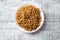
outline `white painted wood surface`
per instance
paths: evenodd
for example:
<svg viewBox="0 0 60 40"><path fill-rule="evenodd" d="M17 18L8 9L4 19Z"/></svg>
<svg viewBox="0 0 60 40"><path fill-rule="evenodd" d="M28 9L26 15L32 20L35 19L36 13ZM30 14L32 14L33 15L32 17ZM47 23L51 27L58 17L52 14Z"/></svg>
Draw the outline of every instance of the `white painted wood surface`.
<svg viewBox="0 0 60 40"><path fill-rule="evenodd" d="M15 14L15 7L18 7L20 4L23 3L23 1L20 0L0 0L0 40L60 40L60 0L34 0L36 3L39 3L42 7L45 16L45 21L41 29L37 32L32 34L28 34L21 31L20 31L20 29L16 26L15 19L14 19L15 15L14 15ZM25 1L24 2L25 2Z"/></svg>

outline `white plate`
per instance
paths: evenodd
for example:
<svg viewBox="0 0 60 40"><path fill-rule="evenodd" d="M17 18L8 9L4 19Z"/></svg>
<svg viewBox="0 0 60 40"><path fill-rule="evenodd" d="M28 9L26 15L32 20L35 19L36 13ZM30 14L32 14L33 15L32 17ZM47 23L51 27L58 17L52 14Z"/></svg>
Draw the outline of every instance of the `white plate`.
<svg viewBox="0 0 60 40"><path fill-rule="evenodd" d="M41 5L35 2L25 2L21 4L20 5L20 6L15 9L19 10L17 9L24 5L31 4L29 5L33 5L40 9L41 12L40 13L42 20L39 27L35 30L31 31L27 31L20 27L19 27L21 31L22 29L22 31L27 33L31 33L35 32L41 28L43 24L44 20L44 16L43 12L41 8Z"/></svg>

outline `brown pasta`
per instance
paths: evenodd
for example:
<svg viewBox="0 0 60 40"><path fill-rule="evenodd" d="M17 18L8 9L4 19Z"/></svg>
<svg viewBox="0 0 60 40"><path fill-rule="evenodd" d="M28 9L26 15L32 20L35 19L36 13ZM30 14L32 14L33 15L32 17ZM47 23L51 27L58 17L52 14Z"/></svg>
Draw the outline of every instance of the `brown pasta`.
<svg viewBox="0 0 60 40"><path fill-rule="evenodd" d="M36 6L28 5L26 6L24 6L18 9L16 13L16 23L22 28L28 31L30 31L34 30L39 27L41 20L42 20L40 14L40 9L35 7Z"/></svg>

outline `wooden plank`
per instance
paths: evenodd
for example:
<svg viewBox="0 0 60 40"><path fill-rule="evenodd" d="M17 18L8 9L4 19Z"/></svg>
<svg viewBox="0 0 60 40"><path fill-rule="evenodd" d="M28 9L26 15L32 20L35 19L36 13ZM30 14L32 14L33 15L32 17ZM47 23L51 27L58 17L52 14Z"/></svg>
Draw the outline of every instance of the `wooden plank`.
<svg viewBox="0 0 60 40"><path fill-rule="evenodd" d="M43 10L45 16L43 17L45 17L45 21L42 27L38 32L31 34L27 34L21 31L17 25L16 26L15 19L15 15L16 9L15 8L19 6L21 3L25 2L24 0L23 2L19 0L15 1L17 0L9 0L3 1L5 0L0 0L0 40L60 40L60 0L34 0L35 2L40 4L42 6L42 10Z"/></svg>

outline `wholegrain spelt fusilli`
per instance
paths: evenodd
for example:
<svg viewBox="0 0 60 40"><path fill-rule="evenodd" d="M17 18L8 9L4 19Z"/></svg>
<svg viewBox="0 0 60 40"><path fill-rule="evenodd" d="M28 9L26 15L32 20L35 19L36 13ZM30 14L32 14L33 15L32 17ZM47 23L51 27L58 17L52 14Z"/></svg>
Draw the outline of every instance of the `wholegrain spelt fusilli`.
<svg viewBox="0 0 60 40"><path fill-rule="evenodd" d="M41 18L40 13L40 9L35 7L36 6L31 5L28 5L24 6L18 9L16 13L16 22L20 27L26 29L24 30L30 31L34 30L39 26L42 19Z"/></svg>

